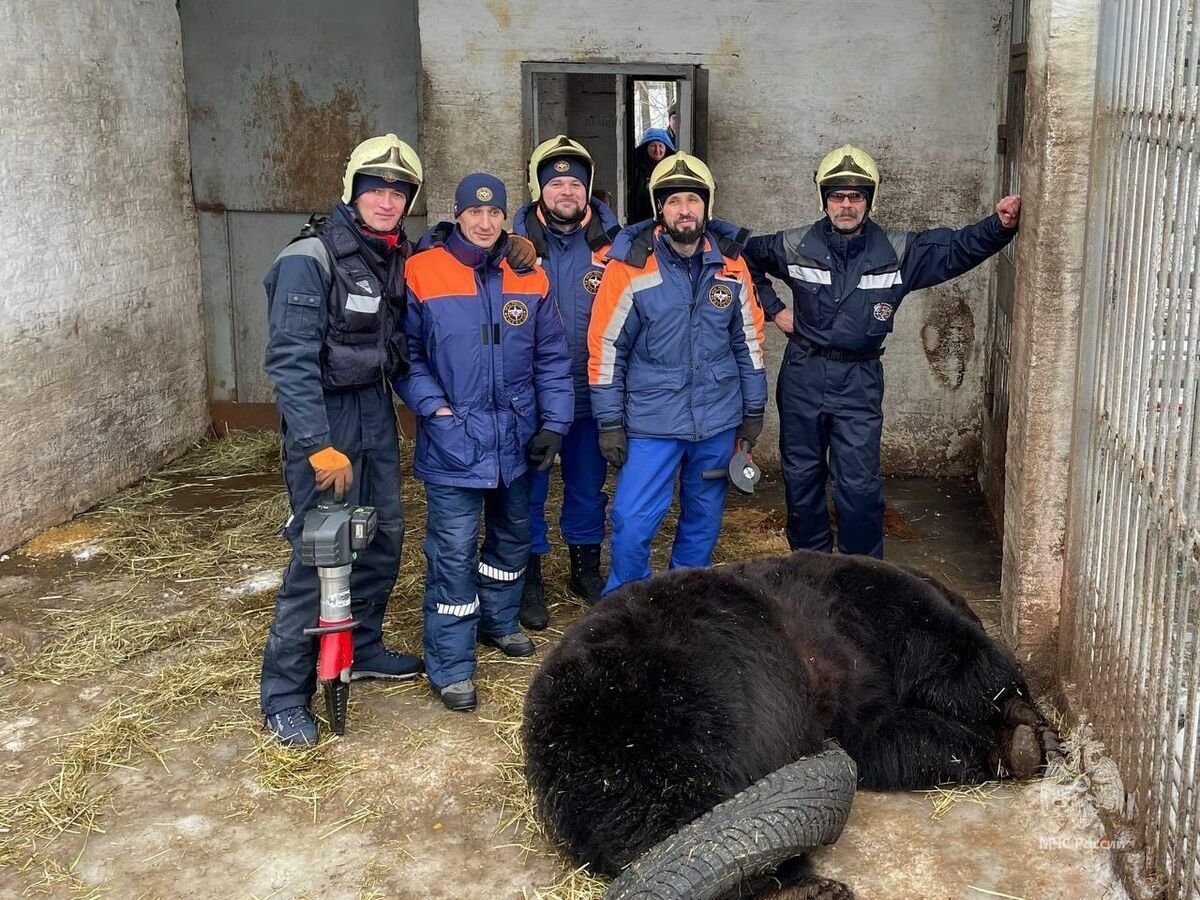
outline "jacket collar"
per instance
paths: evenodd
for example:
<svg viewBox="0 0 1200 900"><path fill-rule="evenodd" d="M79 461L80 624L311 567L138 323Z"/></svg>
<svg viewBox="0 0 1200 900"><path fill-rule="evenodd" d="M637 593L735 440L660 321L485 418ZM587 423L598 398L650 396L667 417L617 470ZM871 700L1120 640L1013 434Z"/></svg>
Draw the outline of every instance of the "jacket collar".
<svg viewBox="0 0 1200 900"><path fill-rule="evenodd" d="M445 248L454 258L467 267L478 270L486 268L492 271L498 271L507 247L507 235L504 231L493 247L489 249L481 248L470 242L456 225L446 241Z"/></svg>
<svg viewBox="0 0 1200 900"><path fill-rule="evenodd" d="M824 260L827 255L836 255L840 258L845 258L845 248L851 242L833 231L827 216L818 221L811 227L798 248L802 254L817 260ZM863 233L851 241L862 242L862 255L866 270L897 262L895 251L884 230L871 219L867 219Z"/></svg>

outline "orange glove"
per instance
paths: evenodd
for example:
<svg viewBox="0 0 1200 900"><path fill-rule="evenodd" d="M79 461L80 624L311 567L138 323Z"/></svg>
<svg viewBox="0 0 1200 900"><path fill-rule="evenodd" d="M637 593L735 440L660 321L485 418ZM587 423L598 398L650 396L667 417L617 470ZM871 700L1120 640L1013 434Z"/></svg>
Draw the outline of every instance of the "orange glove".
<svg viewBox="0 0 1200 900"><path fill-rule="evenodd" d="M328 447L309 456L309 460L315 472L317 487L323 491L332 488L336 494L344 496L353 482L352 464L347 457L333 447Z"/></svg>

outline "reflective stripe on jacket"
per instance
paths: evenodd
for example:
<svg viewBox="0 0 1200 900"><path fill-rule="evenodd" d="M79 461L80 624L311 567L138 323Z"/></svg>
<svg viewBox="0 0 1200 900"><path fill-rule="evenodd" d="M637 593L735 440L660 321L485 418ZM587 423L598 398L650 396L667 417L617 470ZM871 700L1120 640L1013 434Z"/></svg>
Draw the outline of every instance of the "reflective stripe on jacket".
<svg viewBox="0 0 1200 900"><path fill-rule="evenodd" d="M792 292L795 335L821 347L854 352L877 351L893 329L895 313L904 297L910 292L936 285L969 271L1006 246L1017 232L1003 227L995 214L959 230L939 228L918 232L885 230L869 219L862 235L851 240L833 231L827 218L808 226L749 239L745 251L764 310L771 316L785 307L764 274L786 280Z"/></svg>
<svg viewBox="0 0 1200 900"><path fill-rule="evenodd" d="M738 425L745 416L763 414L767 392L763 353L763 316L744 260L722 254L716 233L709 230L702 239L699 261L687 261L671 250L661 230L644 223L624 229L614 242L596 301L589 331L589 376L593 413L602 428L622 422L629 436L666 437L697 441Z"/></svg>

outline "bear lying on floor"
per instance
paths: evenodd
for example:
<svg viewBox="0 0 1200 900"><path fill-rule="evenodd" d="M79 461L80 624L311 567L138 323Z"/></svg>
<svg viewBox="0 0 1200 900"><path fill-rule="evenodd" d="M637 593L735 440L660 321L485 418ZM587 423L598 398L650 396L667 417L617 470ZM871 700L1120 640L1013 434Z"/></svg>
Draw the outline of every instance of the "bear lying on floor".
<svg viewBox="0 0 1200 900"><path fill-rule="evenodd" d="M603 874L615 874L674 831L781 767L819 752L828 738L837 739L857 765L860 786L873 789L922 788L945 782L977 782L1005 775L1030 777L1057 747L1053 733L1030 702L1029 690L1010 651L989 637L964 600L930 577L874 559L799 551L784 557L761 557L721 568L678 571L626 586L592 608L571 626L537 673L526 698L523 732L527 776L544 823L580 862Z"/></svg>

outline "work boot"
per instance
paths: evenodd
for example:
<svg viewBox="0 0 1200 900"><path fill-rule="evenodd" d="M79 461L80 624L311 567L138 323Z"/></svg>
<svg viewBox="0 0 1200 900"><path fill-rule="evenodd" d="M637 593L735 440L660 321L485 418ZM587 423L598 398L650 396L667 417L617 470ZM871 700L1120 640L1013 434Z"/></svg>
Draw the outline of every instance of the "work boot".
<svg viewBox="0 0 1200 900"><path fill-rule="evenodd" d="M480 643L500 649L507 657L527 657L533 655L535 650L534 645L530 638L519 630L506 635L495 637L480 633L478 638Z"/></svg>
<svg viewBox="0 0 1200 900"><path fill-rule="evenodd" d="M356 660L352 666L350 677L352 681L371 679L381 679L395 681L406 681L417 677L424 672L424 664L420 658L409 654L386 649L359 664Z"/></svg>
<svg viewBox="0 0 1200 900"><path fill-rule="evenodd" d="M434 688L446 708L452 711L470 711L475 709L477 705L477 692L472 680L464 680L449 684L442 688Z"/></svg>
<svg viewBox="0 0 1200 900"><path fill-rule="evenodd" d="M569 587L572 593L583 599L590 605L599 601L604 584L600 574L600 554L601 548L599 544L570 544L569 548L571 565Z"/></svg>
<svg viewBox="0 0 1200 900"><path fill-rule="evenodd" d="M531 554L525 572L525 578L519 613L520 624L527 628L537 631L545 630L549 623L549 615L545 603L545 593L541 570L541 554Z"/></svg>
<svg viewBox="0 0 1200 900"><path fill-rule="evenodd" d="M265 727L276 739L284 747L298 747L311 746L318 743L318 726L307 706L295 706L266 716Z"/></svg>

